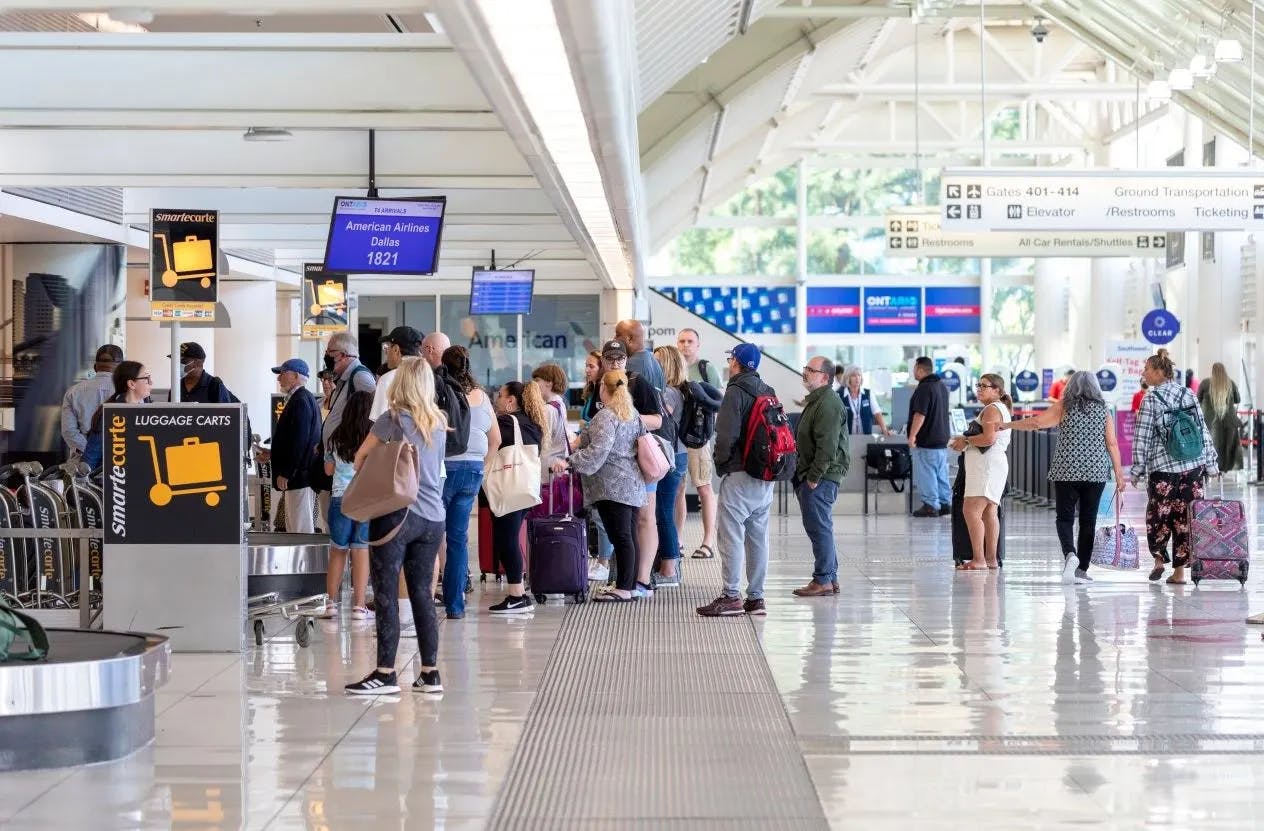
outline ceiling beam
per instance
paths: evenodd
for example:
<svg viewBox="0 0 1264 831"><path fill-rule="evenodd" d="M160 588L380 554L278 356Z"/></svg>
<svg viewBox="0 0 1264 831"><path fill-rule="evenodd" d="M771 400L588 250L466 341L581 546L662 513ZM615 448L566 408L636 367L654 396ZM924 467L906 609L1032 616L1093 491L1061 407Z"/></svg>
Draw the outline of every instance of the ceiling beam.
<svg viewBox="0 0 1264 831"><path fill-rule="evenodd" d="M879 18L912 19L913 6L851 5L815 5L781 5L762 13L761 18L820 19L854 19ZM923 9L920 13L920 18L979 18L980 9L979 5L954 5L949 7ZM1024 5L990 4L983 7L984 17L996 19L1024 19L1033 15Z"/></svg>
<svg viewBox="0 0 1264 831"><path fill-rule="evenodd" d="M849 97L872 96L884 99L958 100L965 96L979 94L981 85L976 81L949 83L937 82L919 84L909 83L841 83L826 85L814 94L820 97ZM1090 84L1015 82L986 83L984 88L988 98L1025 98L1036 96L1046 99L1067 98L1077 100L1135 100L1136 88L1130 84Z"/></svg>
<svg viewBox="0 0 1264 831"><path fill-rule="evenodd" d="M142 7L156 15L197 15L220 14L258 16L266 12L269 16L282 15L347 14L349 3L345 0L213 0L144 0ZM90 0L8 0L4 6L11 10L52 11L73 13L86 12L107 13L120 7L121 2L101 3ZM375 14L396 13L415 14L429 12L432 4L429 0L356 0L354 5L356 13Z"/></svg>

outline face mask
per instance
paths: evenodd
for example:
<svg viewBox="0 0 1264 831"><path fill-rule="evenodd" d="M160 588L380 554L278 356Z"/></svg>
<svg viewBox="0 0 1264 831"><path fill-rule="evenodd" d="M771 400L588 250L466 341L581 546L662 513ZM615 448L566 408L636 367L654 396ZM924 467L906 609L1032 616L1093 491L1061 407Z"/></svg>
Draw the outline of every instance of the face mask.
<svg viewBox="0 0 1264 831"><path fill-rule="evenodd" d="M327 370L332 371L334 370L336 362L332 355L326 354L324 357L324 365Z"/></svg>
<svg viewBox="0 0 1264 831"><path fill-rule="evenodd" d="M188 377L195 369L194 363L190 362L188 363L182 364L182 377Z"/></svg>

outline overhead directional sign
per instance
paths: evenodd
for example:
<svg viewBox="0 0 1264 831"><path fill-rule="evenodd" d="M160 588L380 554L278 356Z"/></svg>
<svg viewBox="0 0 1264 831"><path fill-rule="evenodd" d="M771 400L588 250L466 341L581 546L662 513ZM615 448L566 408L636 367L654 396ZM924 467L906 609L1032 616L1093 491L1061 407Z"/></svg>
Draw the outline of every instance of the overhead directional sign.
<svg viewBox="0 0 1264 831"><path fill-rule="evenodd" d="M1166 168L1162 170L971 169L946 171L942 177L941 204L945 232L1042 230L1077 231L1234 231L1264 229L1264 171Z"/></svg>
<svg viewBox="0 0 1264 831"><path fill-rule="evenodd" d="M1163 233L1054 231L973 231L951 232L942 230L939 211L935 208L886 214L885 218L887 257L1058 257L1163 256L1167 236Z"/></svg>

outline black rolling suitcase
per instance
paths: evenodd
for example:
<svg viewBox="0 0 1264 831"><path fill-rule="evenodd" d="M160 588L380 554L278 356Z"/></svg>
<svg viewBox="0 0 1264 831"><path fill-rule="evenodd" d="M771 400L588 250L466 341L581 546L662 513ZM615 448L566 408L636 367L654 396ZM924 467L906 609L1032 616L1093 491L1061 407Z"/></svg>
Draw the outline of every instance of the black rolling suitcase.
<svg viewBox="0 0 1264 831"><path fill-rule="evenodd" d="M964 519L963 508L965 484L965 470L963 461L959 460L957 472L952 488L951 521L952 549L954 564L958 565L973 560L973 550L967 525ZM1003 565L1005 548L1006 526L1002 499L1002 505L998 507L999 533L997 548L998 565Z"/></svg>

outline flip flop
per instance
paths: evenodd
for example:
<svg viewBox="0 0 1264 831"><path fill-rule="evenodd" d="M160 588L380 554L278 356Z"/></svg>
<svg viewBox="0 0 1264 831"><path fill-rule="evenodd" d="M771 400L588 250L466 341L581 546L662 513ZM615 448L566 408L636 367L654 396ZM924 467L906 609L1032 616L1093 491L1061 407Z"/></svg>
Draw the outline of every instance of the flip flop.
<svg viewBox="0 0 1264 831"><path fill-rule="evenodd" d="M959 567L959 570L968 571L982 571L986 570L986 566L979 566L967 561Z"/></svg>
<svg viewBox="0 0 1264 831"><path fill-rule="evenodd" d="M1170 577L1165 580L1165 583L1172 585L1186 585L1188 581L1186 580L1178 580L1173 577Z"/></svg>
<svg viewBox="0 0 1264 831"><path fill-rule="evenodd" d="M613 603L629 603L633 602L637 599L635 596L625 597L620 596L613 591L608 591L597 594L593 598L594 602Z"/></svg>
<svg viewBox="0 0 1264 831"><path fill-rule="evenodd" d="M697 559L712 559L716 556L714 551L710 546L703 544L698 547L692 554L692 558Z"/></svg>

